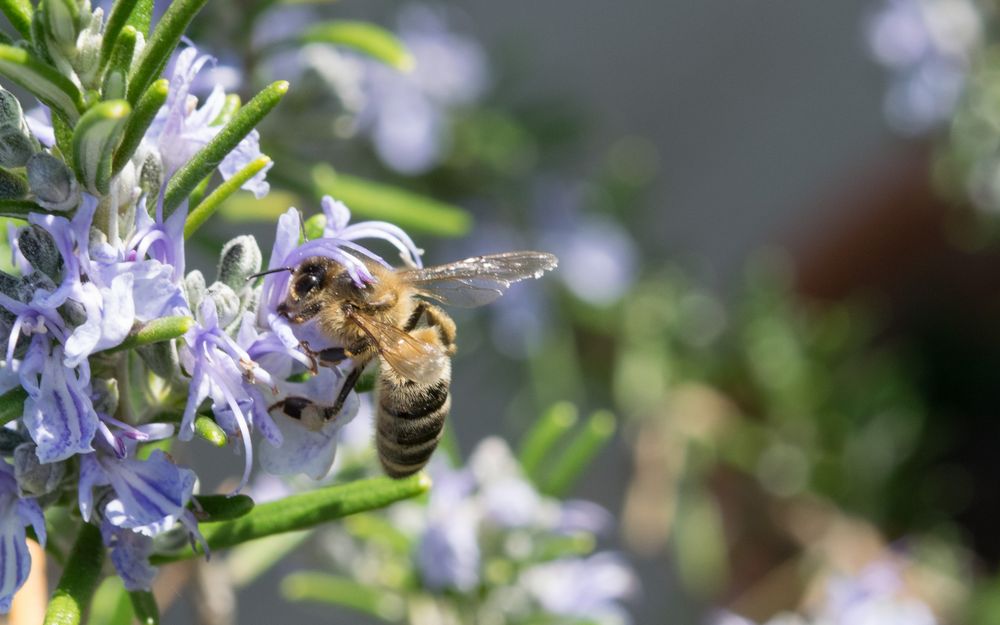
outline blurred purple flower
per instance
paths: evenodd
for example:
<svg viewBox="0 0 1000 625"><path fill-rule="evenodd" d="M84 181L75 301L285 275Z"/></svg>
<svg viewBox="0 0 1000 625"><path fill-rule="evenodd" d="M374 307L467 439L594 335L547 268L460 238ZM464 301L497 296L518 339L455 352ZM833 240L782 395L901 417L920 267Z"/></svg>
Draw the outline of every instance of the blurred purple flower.
<svg viewBox="0 0 1000 625"><path fill-rule="evenodd" d="M875 59L893 72L885 103L885 113L890 124L904 134L913 135L927 132L948 119L955 107L964 87L973 52L981 40L983 28L981 15L972 0L887 0L882 8L867 20L866 33L869 47Z"/></svg>
<svg viewBox="0 0 1000 625"><path fill-rule="evenodd" d="M376 63L370 63L366 73L365 104L359 113L359 125L370 133L379 158L388 166L402 173L413 175L425 172L434 167L446 153L449 142L449 116L456 108L473 103L486 88L489 78L485 53L474 39L450 31L445 13L427 6L411 5L404 9L399 18L399 36L415 59L415 68L407 74Z"/></svg>
<svg viewBox="0 0 1000 625"><path fill-rule="evenodd" d="M631 569L620 556L610 553L600 553L584 558L570 558L536 565L522 572L519 581L521 585L546 611L554 614L580 618L602 625L623 625L631 622L630 616L619 602L632 596L638 591L638 581Z"/></svg>

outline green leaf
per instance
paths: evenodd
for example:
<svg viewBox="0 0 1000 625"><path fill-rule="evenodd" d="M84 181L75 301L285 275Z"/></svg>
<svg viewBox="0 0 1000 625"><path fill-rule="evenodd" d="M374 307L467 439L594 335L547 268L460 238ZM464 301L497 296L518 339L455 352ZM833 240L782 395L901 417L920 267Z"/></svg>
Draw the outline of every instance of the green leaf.
<svg viewBox="0 0 1000 625"><path fill-rule="evenodd" d="M51 42L55 42L63 52L71 52L75 46L79 28L79 8L74 0L42 0L42 9L45 20L46 32Z"/></svg>
<svg viewBox="0 0 1000 625"><path fill-rule="evenodd" d="M113 155L132 109L125 100L116 100L97 104L83 115L76 126L73 137L73 161L78 178L88 191L96 195L109 193Z"/></svg>
<svg viewBox="0 0 1000 625"><path fill-rule="evenodd" d="M111 100L124 98L126 94L127 78L130 70L138 35L136 29L127 24L121 31L114 46L109 65L106 71L103 83L102 96L104 100Z"/></svg>
<svg viewBox="0 0 1000 625"><path fill-rule="evenodd" d="M330 165L320 164L311 169L315 196L328 195L345 203L352 210L352 215L388 221L406 230L420 231L435 235L456 237L466 234L471 227L472 217L463 209L400 189L337 172Z"/></svg>
<svg viewBox="0 0 1000 625"><path fill-rule="evenodd" d="M200 523L210 523L235 520L251 512L254 508L255 504L252 498L246 495L239 494L234 496L222 495L194 495L196 515Z"/></svg>
<svg viewBox="0 0 1000 625"><path fill-rule="evenodd" d="M166 189L163 202L165 214L169 214L185 200L198 183L216 169L221 161L232 151L277 104L287 92L289 84L285 81L278 81L265 88L249 102L235 113L228 124L171 177Z"/></svg>
<svg viewBox="0 0 1000 625"><path fill-rule="evenodd" d="M188 238L206 221L212 216L222 203L234 193L244 184L270 165L271 159L266 156L261 156L252 162L214 189L212 193L196 206L187 217L184 230L184 237Z"/></svg>
<svg viewBox="0 0 1000 625"><path fill-rule="evenodd" d="M327 43L337 46L349 48L369 56L399 70L408 71L414 67L414 59L403 43L392 33L374 24L358 21L340 20L318 24L308 29L299 37L303 43Z"/></svg>
<svg viewBox="0 0 1000 625"><path fill-rule="evenodd" d="M561 455L552 462L551 468L541 490L547 494L559 497L565 496L573 484L597 454L613 436L616 428L615 416L610 411L602 410L594 413L570 441Z"/></svg>
<svg viewBox="0 0 1000 625"><path fill-rule="evenodd" d="M33 9L30 0L0 0L0 9L10 22L25 40L31 41L31 24L33 13Z"/></svg>
<svg viewBox="0 0 1000 625"><path fill-rule="evenodd" d="M126 25L130 25L138 32L148 34L152 16L154 0L116 0L108 16L104 30L100 55L100 67L104 68L111 59L113 49L118 39L119 34Z"/></svg>
<svg viewBox="0 0 1000 625"><path fill-rule="evenodd" d="M159 612L155 598L151 592L147 591L131 591L129 596L136 619L140 625L159 625Z"/></svg>
<svg viewBox="0 0 1000 625"><path fill-rule="evenodd" d="M33 202L26 200L0 200L0 217L5 217L26 220L29 213L34 212L46 214L47 211Z"/></svg>
<svg viewBox="0 0 1000 625"><path fill-rule="evenodd" d="M132 331L121 344L104 351L103 353L112 353L132 349L136 347L173 339L181 337L190 329L194 322L192 318L184 316L171 316L152 320L136 327Z"/></svg>
<svg viewBox="0 0 1000 625"><path fill-rule="evenodd" d="M281 584L281 591L284 597L292 601L310 601L347 607L388 622L401 622L405 614L405 600L401 595L381 588L374 588L345 577L318 572L297 572L286 577Z"/></svg>
<svg viewBox="0 0 1000 625"><path fill-rule="evenodd" d="M49 604L43 625L76 625L80 623L102 578L101 572L105 551L98 528L90 523L83 523L61 578Z"/></svg>
<svg viewBox="0 0 1000 625"><path fill-rule="evenodd" d="M0 425L6 424L22 416L23 412L23 405L28 396L25 390L21 387L16 387L0 396Z"/></svg>
<svg viewBox="0 0 1000 625"><path fill-rule="evenodd" d="M131 158L139 146L144 135L161 107L166 101L169 89L169 80L161 79L153 83L139 101L126 124L119 147L115 152L112 170L112 177L116 176L121 171Z"/></svg>
<svg viewBox="0 0 1000 625"><path fill-rule="evenodd" d="M128 99L132 105L136 105L139 99L150 85L160 74L194 16L203 8L208 0L176 0L171 2L147 42L129 78Z"/></svg>
<svg viewBox="0 0 1000 625"><path fill-rule="evenodd" d="M83 97L79 90L71 81L49 65L39 60L23 49L7 45L0 45L0 74L6 76L29 91L42 102L67 119L71 124L76 122L85 107Z"/></svg>
<svg viewBox="0 0 1000 625"><path fill-rule="evenodd" d="M212 418L200 414L195 420L195 432L197 435L216 447L224 447L228 442L228 437L225 432Z"/></svg>
<svg viewBox="0 0 1000 625"><path fill-rule="evenodd" d="M266 536L305 529L358 512L380 508L400 500L410 498L427 492L430 487L430 480L423 473L400 480L393 480L389 478L377 478L352 482L348 484L327 487L258 505L248 514L234 521L212 524L200 528L204 537L212 550L222 549ZM197 555L188 545L181 552L152 556L151 563L158 564L191 558Z"/></svg>
<svg viewBox="0 0 1000 625"><path fill-rule="evenodd" d="M525 436L520 445L519 454L520 463L526 475L538 486L539 482L539 472L541 464L551 453L553 447L576 423L578 416L576 407L568 402L559 402L550 407L532 427Z"/></svg>

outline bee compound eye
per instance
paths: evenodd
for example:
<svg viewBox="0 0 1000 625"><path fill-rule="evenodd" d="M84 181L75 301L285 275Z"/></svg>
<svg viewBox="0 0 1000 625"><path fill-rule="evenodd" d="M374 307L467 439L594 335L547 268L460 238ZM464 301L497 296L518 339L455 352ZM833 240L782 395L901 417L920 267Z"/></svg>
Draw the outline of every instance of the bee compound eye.
<svg viewBox="0 0 1000 625"><path fill-rule="evenodd" d="M310 273L302 276L295 282L294 289L297 296L302 297L320 285L320 278L314 274Z"/></svg>

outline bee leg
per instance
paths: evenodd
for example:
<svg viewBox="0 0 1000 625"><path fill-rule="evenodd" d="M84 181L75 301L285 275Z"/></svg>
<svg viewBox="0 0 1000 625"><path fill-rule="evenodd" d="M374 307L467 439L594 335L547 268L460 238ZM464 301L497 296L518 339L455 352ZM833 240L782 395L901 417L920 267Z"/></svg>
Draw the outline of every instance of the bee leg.
<svg viewBox="0 0 1000 625"><path fill-rule="evenodd" d="M364 368L363 366L355 366L347 375L333 406L329 410L326 414L331 418L339 414L349 394L354 388L358 381Z"/></svg>
<svg viewBox="0 0 1000 625"><path fill-rule="evenodd" d="M341 347L334 347L316 352L315 355L318 359L320 365L325 366L333 366L348 358L345 349Z"/></svg>
<svg viewBox="0 0 1000 625"><path fill-rule="evenodd" d="M420 322L421 318L425 319L427 327L437 329L442 345L451 352L454 348L456 330L454 322L441 308L421 300L416 306L403 328L407 333L415 329Z"/></svg>

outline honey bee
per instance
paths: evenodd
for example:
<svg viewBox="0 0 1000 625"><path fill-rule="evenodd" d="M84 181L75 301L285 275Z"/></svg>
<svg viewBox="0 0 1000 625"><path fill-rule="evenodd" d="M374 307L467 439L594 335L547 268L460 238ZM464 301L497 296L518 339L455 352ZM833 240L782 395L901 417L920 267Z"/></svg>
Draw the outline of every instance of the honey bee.
<svg viewBox="0 0 1000 625"><path fill-rule="evenodd" d="M292 272L287 295L277 312L296 324L315 319L320 332L342 346L313 355L323 364L333 364L349 358L353 364L332 406L320 409L302 398L287 398L283 403L284 413L294 418L329 419L336 416L367 365L376 359L379 363L376 385L377 406L376 449L385 473L394 479L409 476L425 466L441 438L450 403L451 358L455 352L456 324L438 304L467 307L483 306L501 296L512 283L539 276L557 266L557 257L546 253L523 251L475 257L435 267L391 269L373 262L367 264L375 282L358 287L343 265L326 257L312 257L293 268L278 269Z"/></svg>

